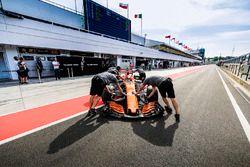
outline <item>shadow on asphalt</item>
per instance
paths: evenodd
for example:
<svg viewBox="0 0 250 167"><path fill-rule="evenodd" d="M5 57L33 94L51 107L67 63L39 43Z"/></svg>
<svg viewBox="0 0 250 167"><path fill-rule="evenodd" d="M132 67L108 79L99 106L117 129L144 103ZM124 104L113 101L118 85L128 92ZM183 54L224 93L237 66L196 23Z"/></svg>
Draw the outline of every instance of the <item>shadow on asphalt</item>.
<svg viewBox="0 0 250 167"><path fill-rule="evenodd" d="M157 117L151 120L138 121L138 122L135 121L131 123L134 133L140 137L144 139L150 143L157 146L172 146L174 138L175 133L178 128L178 123L175 123L165 128L165 121L168 119L169 115L162 117Z"/></svg>
<svg viewBox="0 0 250 167"><path fill-rule="evenodd" d="M46 152L49 154L53 154L64 148L65 148L79 140L84 137L93 132L106 123L108 123L108 120L109 119L101 117L99 114L95 116L86 117L80 120L66 130L61 134L53 141L51 142L49 146L49 150Z"/></svg>
<svg viewBox="0 0 250 167"><path fill-rule="evenodd" d="M173 141L175 132L178 128L178 123L175 123L165 128L165 121L168 119L169 115L164 116L156 116L151 118L131 119L121 119L121 121L130 122L134 133L140 137L153 144L157 146L172 146ZM85 117L77 122L66 130L52 141L49 146L47 153L52 154L56 153L60 150L65 148L71 145L82 138L93 132L103 125L110 122L118 119L111 117L102 117L99 113L95 116Z"/></svg>

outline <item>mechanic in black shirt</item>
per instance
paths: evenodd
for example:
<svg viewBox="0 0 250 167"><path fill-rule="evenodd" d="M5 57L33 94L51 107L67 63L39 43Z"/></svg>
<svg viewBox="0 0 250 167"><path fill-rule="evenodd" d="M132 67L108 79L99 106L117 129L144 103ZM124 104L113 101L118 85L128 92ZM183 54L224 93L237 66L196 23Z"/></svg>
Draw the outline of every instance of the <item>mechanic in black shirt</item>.
<svg viewBox="0 0 250 167"><path fill-rule="evenodd" d="M119 90L122 94L124 94L120 86L116 77L116 74L112 74L111 70L110 72L104 72L96 75L92 78L91 85L90 94L91 96L89 100L89 110L88 115L95 114L96 114L96 110L95 108L99 101L100 101L103 91L105 88L108 89L106 86L110 84L111 83L117 84L117 86Z"/></svg>
<svg viewBox="0 0 250 167"><path fill-rule="evenodd" d="M145 88L145 86L149 86L150 85L154 88L148 97L149 98L155 94L156 88L157 87L161 95L163 100L166 105L165 108L168 114L171 114L172 112L172 108L171 108L167 99L166 92L168 96L169 99L170 97L172 104L174 107L176 112L175 116L176 122L180 122L180 111L179 106L176 99L174 90L172 80L171 78L167 78L160 76L152 76L145 79L139 90L139 92Z"/></svg>
<svg viewBox="0 0 250 167"><path fill-rule="evenodd" d="M144 79L145 81L146 75L145 71L141 68L140 67L135 70L139 73L139 78L143 83Z"/></svg>
<svg viewBox="0 0 250 167"><path fill-rule="evenodd" d="M115 67L111 67L106 71L112 73L113 73L114 70L115 72L116 73L120 74L121 67L119 66Z"/></svg>

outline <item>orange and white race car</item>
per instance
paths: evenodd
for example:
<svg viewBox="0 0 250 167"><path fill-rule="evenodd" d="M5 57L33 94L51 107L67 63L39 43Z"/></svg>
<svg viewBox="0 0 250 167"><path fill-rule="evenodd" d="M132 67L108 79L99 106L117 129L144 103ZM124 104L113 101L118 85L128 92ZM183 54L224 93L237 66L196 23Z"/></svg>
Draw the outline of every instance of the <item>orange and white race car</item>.
<svg viewBox="0 0 250 167"><path fill-rule="evenodd" d="M143 90L140 94L136 94L137 90L139 89L140 85L142 82L138 79L139 77L135 75L134 74L132 70L121 70L120 72L121 80L119 80L119 83L125 94L121 94L115 86L109 86L109 90L105 90L102 96L102 99L105 105L102 114L105 116L109 115L114 116L120 118L125 117L132 118L149 117L157 115L163 115L164 111L164 109L158 102L158 92L156 91L154 95L150 98L148 99L147 97L150 93L153 90L149 87Z"/></svg>

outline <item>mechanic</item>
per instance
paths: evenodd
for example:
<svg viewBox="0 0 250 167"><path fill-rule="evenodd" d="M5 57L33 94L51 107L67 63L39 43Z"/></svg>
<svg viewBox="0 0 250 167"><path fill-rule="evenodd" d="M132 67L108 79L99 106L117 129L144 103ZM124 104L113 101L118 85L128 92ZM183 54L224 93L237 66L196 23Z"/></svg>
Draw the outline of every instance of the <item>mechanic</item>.
<svg viewBox="0 0 250 167"><path fill-rule="evenodd" d="M112 83L116 84L120 92L120 93L124 95L123 91L118 82L117 77L118 73L114 70L113 71L105 72L96 75L92 78L91 85L90 94L91 96L89 100L89 110L87 115L91 115L91 114L95 115L96 114L96 110L95 108L99 101L100 101L103 91L105 88L108 89L107 86L108 85L111 83ZM113 74L114 73L116 74Z"/></svg>
<svg viewBox="0 0 250 167"><path fill-rule="evenodd" d="M149 95L148 98L149 98L155 94L156 88L157 87L161 95L163 100L166 105L165 107L166 111L168 114L172 114L172 109L167 99L166 92L168 96L168 98L170 98L176 112L175 116L176 122L180 122L180 111L179 106L176 99L174 90L172 80L171 78L167 78L160 76L152 76L145 79L138 92L138 95L142 89L143 90L146 86L152 85L152 91Z"/></svg>
<svg viewBox="0 0 250 167"><path fill-rule="evenodd" d="M139 79L143 82L146 78L146 74L144 70L140 67L135 70L139 73Z"/></svg>
<svg viewBox="0 0 250 167"><path fill-rule="evenodd" d="M123 79L120 75L119 69L118 71L117 68L115 69L108 69L108 71L107 72L115 75L118 80L123 80Z"/></svg>

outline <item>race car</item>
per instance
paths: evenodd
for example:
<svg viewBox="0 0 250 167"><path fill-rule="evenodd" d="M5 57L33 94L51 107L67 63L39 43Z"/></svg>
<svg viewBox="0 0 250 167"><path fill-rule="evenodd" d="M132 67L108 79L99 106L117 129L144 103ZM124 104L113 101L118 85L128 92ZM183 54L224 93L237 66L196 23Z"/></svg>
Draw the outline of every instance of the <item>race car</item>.
<svg viewBox="0 0 250 167"><path fill-rule="evenodd" d="M118 81L120 85L123 90L124 94L121 94L118 89L115 85L109 85L108 90L104 90L102 97L103 103L104 101L104 106L102 114L104 116L110 115L116 117L121 118L125 117L130 118L134 118L149 117L157 115L163 115L164 111L164 109L158 102L158 92L156 91L152 97L148 99L147 97L151 92L153 87L149 87L145 89L138 94L136 93L140 86L142 82L138 79L139 77L135 75L134 74L133 70L120 70L120 75L122 79Z"/></svg>

